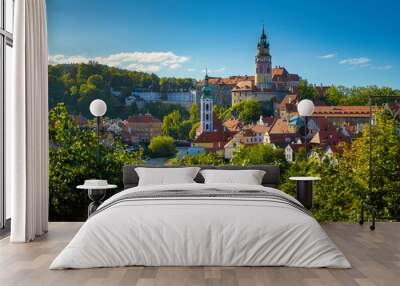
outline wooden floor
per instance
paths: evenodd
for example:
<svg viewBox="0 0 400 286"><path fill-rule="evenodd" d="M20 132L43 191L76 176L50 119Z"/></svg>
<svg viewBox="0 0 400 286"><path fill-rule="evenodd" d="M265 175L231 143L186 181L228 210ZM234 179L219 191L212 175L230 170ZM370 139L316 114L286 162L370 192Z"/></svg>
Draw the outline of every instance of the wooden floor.
<svg viewBox="0 0 400 286"><path fill-rule="evenodd" d="M324 228L350 261L354 267L348 270L332 269L311 269L280 267L133 267L78 270L48 270L48 266L81 226L81 223L50 223L49 233L43 237L29 244L10 244L7 237L0 241L0 286L35 285L71 286L80 285L133 285L142 286L165 285L169 286L190 285L224 285L228 286L241 285L249 286L276 285L400 285L400 223L379 223L375 232L370 231L367 225L363 226L347 223L339 223L323 224Z"/></svg>

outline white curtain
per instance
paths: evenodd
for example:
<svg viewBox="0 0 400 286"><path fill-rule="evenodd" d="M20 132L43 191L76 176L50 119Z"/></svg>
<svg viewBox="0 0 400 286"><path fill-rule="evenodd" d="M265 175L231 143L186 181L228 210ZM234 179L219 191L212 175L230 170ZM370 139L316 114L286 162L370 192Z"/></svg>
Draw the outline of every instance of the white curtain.
<svg viewBox="0 0 400 286"><path fill-rule="evenodd" d="M15 0L14 47L13 94L6 99L7 110L6 115L6 185L11 191L11 231L10 242L28 242L48 231L48 225L48 60L47 37L46 6L45 0Z"/></svg>

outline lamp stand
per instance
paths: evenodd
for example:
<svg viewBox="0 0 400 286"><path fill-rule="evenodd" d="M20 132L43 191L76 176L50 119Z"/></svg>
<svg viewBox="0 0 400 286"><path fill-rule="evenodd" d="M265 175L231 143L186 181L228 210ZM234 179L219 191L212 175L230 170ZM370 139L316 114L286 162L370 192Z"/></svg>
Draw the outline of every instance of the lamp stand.
<svg viewBox="0 0 400 286"><path fill-rule="evenodd" d="M100 117L96 117L96 134L98 143L100 143L100 123L101 119Z"/></svg>
<svg viewBox="0 0 400 286"><path fill-rule="evenodd" d="M96 134L98 146L97 145L96 157L97 163L99 168L100 164L100 129L101 117L99 116L97 117L96 118ZM101 172L98 172L100 178L101 180Z"/></svg>
<svg viewBox="0 0 400 286"><path fill-rule="evenodd" d="M305 158L307 162L308 156L308 150L307 135L308 120L307 116L303 117L305 118L304 135L305 152Z"/></svg>

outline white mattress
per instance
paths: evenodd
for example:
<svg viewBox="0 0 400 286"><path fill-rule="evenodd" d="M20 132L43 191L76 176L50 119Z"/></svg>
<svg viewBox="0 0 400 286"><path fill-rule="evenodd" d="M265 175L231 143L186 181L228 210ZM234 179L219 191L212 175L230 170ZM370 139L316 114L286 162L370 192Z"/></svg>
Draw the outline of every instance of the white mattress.
<svg viewBox="0 0 400 286"><path fill-rule="evenodd" d="M49 269L105 267L136 265L155 266L280 266L350 268L350 263L327 235L315 219L303 212L289 205L260 199L228 198L187 198L183 199L171 198L126 201L116 204L93 216L86 221L72 240L51 264ZM230 184L194 184L141 187L132 188L119 193L102 204L105 205L128 193L150 190L199 190L212 187L230 190L265 190L282 195L294 201L295 199L278 190L261 186Z"/></svg>

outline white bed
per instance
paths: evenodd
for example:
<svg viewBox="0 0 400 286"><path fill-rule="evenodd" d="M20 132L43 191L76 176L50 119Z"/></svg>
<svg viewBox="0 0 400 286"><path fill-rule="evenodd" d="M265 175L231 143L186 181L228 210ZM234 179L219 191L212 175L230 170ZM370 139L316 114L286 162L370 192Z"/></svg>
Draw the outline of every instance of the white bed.
<svg viewBox="0 0 400 286"><path fill-rule="evenodd" d="M125 197L147 191L160 192L174 190L196 192L206 192L211 189L219 191L264 191L298 204L294 198L276 189L261 186L232 184L204 184L192 183L157 186L143 186L128 189L115 195L103 203L99 212L88 219L68 245L51 264L50 269L107 267L135 265L156 266L277 266L351 268L350 263L327 235L314 218L294 205L277 200L240 196L242 197L229 196L225 197L205 196L201 197L181 196L120 200Z"/></svg>

